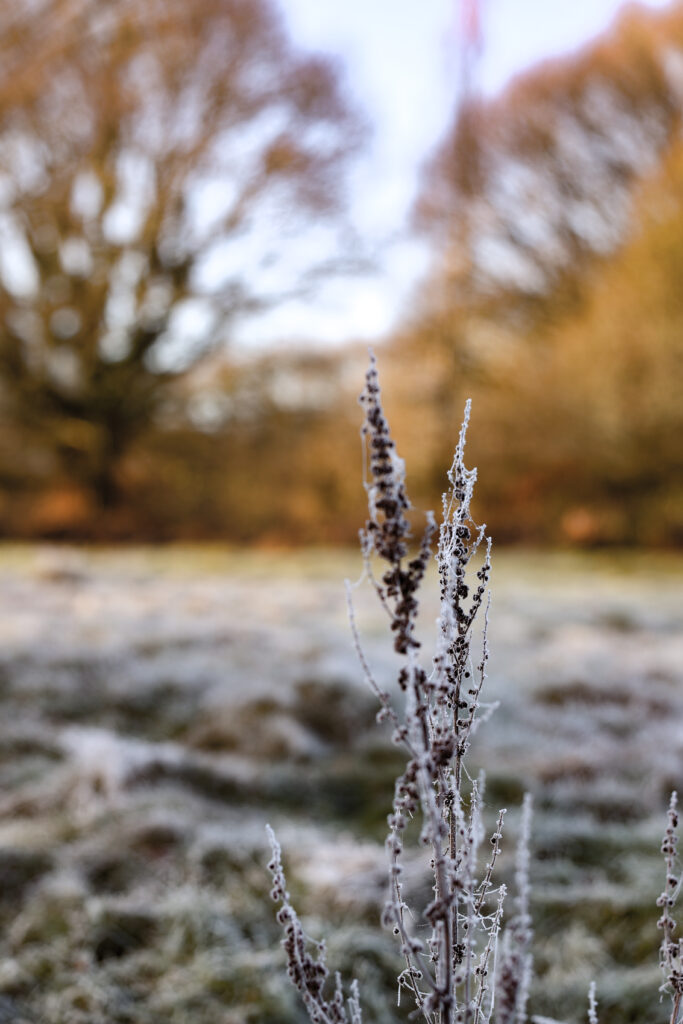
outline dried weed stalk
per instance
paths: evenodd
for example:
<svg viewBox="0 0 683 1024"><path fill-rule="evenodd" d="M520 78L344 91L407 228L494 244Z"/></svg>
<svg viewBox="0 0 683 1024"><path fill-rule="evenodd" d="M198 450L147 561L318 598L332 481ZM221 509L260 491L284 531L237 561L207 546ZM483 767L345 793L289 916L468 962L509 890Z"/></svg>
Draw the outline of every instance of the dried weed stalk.
<svg viewBox="0 0 683 1024"><path fill-rule="evenodd" d="M467 756L475 730L491 708L480 701L488 657L488 626L491 541L469 511L477 472L464 466L464 450L471 405L468 401L443 503L436 556L440 585L440 611L435 651L428 672L419 657L420 644L415 634L419 608L418 593L426 572L437 527L430 512L416 551L410 556L412 538L404 471L383 412L375 360L372 356L360 401L366 413L362 431L366 458L369 516L360 538L365 570L389 619L395 650L403 660L396 680L403 697L399 706L376 681L361 646L347 582L350 626L363 673L381 705L377 718L393 724L393 742L405 751L408 763L396 782L387 846L390 861L389 894L381 920L399 939L405 966L398 977L398 996L406 992L415 1004L410 1017L437 1024L524 1024L531 971L531 926L528 876L531 799L525 796L517 854L515 910L503 933L501 929L506 887L494 881L505 810L500 809L485 864L481 866L483 776L473 780L467 769ZM346 999L338 973L332 985L325 962L325 946L307 938L287 893L279 845L269 827L272 850L273 899L282 904L277 917L284 930L289 973L314 1024L363 1024L358 985L353 981ZM660 965L665 979L659 991L671 995L672 1009L669 1024L683 1024L683 940L674 938L676 924L671 913L681 886L677 858L678 795L673 792L662 848L666 866L665 888L656 901L661 910ZM421 823L419 843L428 850L434 881L432 898L424 908L409 908L404 898L402 861L406 831L413 819ZM595 982L588 993L588 1023L598 1024ZM482 625L478 657L472 651L476 621ZM534 1024L558 1024L542 1017L533 1017ZM378 577L373 563L385 563Z"/></svg>
<svg viewBox="0 0 683 1024"><path fill-rule="evenodd" d="M674 790L671 795L665 834L662 842L661 851L665 859L666 873L664 890L657 900L657 905L662 911L658 924L663 933L660 949L660 966L664 977L664 981L660 991L669 993L672 999L672 1011L669 1024L677 1024L681 1018L681 1002L683 995L683 940L673 938L677 926L671 914L681 885L681 879L678 875L677 852L678 837L677 832L678 823L677 794Z"/></svg>
<svg viewBox="0 0 683 1024"><path fill-rule="evenodd" d="M486 675L491 543L484 526L475 524L470 509L477 470L465 468L464 450L471 405L468 401L443 503L436 556L440 590L440 611L435 651L428 670L421 661L415 632L419 608L418 593L428 565L437 525L429 513L416 551L410 554L412 536L403 464L397 454L382 407L376 365L372 357L360 401L366 414L362 431L369 472L365 483L370 514L360 537L366 571L389 618L395 649L402 659L397 681L403 696L399 706L375 680L360 643L348 586L351 628L363 671L381 706L378 717L393 724L393 742L406 752L407 766L396 782L387 846L390 860L389 896L381 918L399 939L405 966L398 978L399 994L406 993L414 1003L413 1015L431 1024L485 1024L492 1019L497 997L496 1021L524 1024L530 969L530 921L528 909L528 841L530 802L525 804L517 870L518 893L516 912L507 931L495 981L506 888L494 882L505 810L500 809L485 859L480 856L485 833L482 812L484 780L472 778L467 769L467 756L475 729L490 709L480 701ZM314 957L287 895L278 847L273 835L273 898L282 904L278 917L284 929L290 976L302 995L312 1022L361 1022L357 987L345 1005L339 980L332 995L325 996L326 969L321 946ZM428 851L434 879L433 896L424 908L408 908L404 898L402 862L406 829L415 818L421 823L419 842ZM477 622L481 624L481 643L474 643ZM376 561L384 564L378 575L373 568Z"/></svg>

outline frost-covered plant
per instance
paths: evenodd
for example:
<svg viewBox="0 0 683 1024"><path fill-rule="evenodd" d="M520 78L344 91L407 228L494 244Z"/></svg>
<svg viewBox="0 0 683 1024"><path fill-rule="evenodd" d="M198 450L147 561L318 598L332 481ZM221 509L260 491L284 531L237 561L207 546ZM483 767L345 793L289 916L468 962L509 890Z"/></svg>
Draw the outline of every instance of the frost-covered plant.
<svg viewBox="0 0 683 1024"><path fill-rule="evenodd" d="M267 826L272 849L272 858L268 865L273 877L272 898L282 904L277 916L278 922L284 929L283 945L287 955L289 977L301 994L312 1024L363 1024L359 998L358 985L355 979L351 984L351 991L346 1007L340 975L336 972L334 992L326 997L325 989L329 973L325 960L325 942L316 943L307 937L296 912L291 903L281 862L281 849L271 828Z"/></svg>
<svg viewBox="0 0 683 1024"><path fill-rule="evenodd" d="M471 405L468 401L443 502L441 525L429 512L419 542L411 548L412 537L403 463L397 454L382 407L376 365L372 356L360 400L365 412L363 431L369 516L360 538L365 571L387 616L401 663L397 679L400 704L376 680L360 643L351 597L352 587L347 584L351 631L363 673L379 702L378 720L392 723L392 741L406 752L406 768L396 781L387 845L389 856L389 895L381 920L398 938L405 966L398 977L398 994L407 993L415 1004L410 1016L434 1024L525 1024L531 968L531 919L529 911L529 842L531 798L524 797L516 862L514 912L502 931L505 886L494 881L505 809L500 809L483 866L480 851L485 832L482 817L484 779L470 776L467 757L474 732L493 707L480 700L486 675L491 543L485 528L474 523L470 508L477 471L465 467L464 452ZM289 973L314 1024L363 1024L359 988L355 980L345 998L339 974L331 983L325 960L325 946L306 937L286 889L279 845L271 829L273 898L282 904L277 917L284 930ZM672 912L681 885L677 857L677 793L672 793L662 850L666 866L665 886L656 903L660 908L662 992L671 995L672 1009L669 1024L683 1024L683 940L674 938L676 927ZM420 822L419 843L427 850L433 877L433 895L425 907L408 907L404 897L402 862L407 829L413 820ZM429 667L425 666L416 634L421 589L438 530L436 557L440 591L440 610L435 648ZM588 1024L598 1024L595 982L588 992ZM475 644L475 625L481 621L481 643ZM533 1024L559 1024L537 1015Z"/></svg>
<svg viewBox="0 0 683 1024"><path fill-rule="evenodd" d="M677 873L677 850L678 838L677 833L678 821L677 794L675 790L671 795L665 834L662 843L661 851L665 859L666 873L664 890L657 900L657 905L662 911L658 924L663 933L660 949L660 965L664 978L661 990L670 993L672 1000L672 1009L670 1024L678 1024L681 1016L681 1002L683 995L683 940L673 938L677 926L671 914L682 882Z"/></svg>
<svg viewBox="0 0 683 1024"><path fill-rule="evenodd" d="M445 493L436 555L440 592L440 612L434 653L429 666L423 662L415 633L419 607L418 595L430 558L437 525L431 512L413 553L403 464L397 454L382 407L376 365L372 356L360 401L366 414L362 432L366 457L369 516L360 538L366 572L389 619L395 650L402 659L397 681L402 696L400 707L376 681L360 644L348 587L351 628L363 671L381 706L377 718L391 722L393 742L406 752L406 768L396 781L387 845L390 863L389 894L382 918L399 940L405 966L398 977L399 993L407 993L415 1003L414 1015L431 1024L483 1024L491 1020L524 1023L530 968L531 929L528 908L528 839L530 803L525 804L517 866L517 909L505 936L496 980L497 956L506 888L496 883L494 874L501 843L504 809L500 809L485 859L480 854L485 834L482 812L484 778L471 778L466 759L475 730L491 708L480 701L489 654L487 642L491 543L484 526L475 524L470 509L477 470L465 468L464 453L470 406L468 402ZM282 904L277 917L284 929L289 973L314 1024L360 1024L361 1012L357 984L345 1002L339 977L330 993L323 945L310 943L289 900L277 843L271 832L273 898ZM432 899L422 908L408 908L404 898L402 858L407 827L416 817L421 825L419 843L427 850L434 881ZM481 624L481 641L475 645L476 624ZM373 563L385 563L378 574Z"/></svg>
<svg viewBox="0 0 683 1024"><path fill-rule="evenodd" d="M497 981L498 997L496 1008L496 1024L522 1024L526 1019L526 1007L531 976L531 955L532 923L529 908L530 891L529 878L529 852L532 797L527 792L523 804L521 828L517 851L515 881L516 885L515 912L504 933Z"/></svg>

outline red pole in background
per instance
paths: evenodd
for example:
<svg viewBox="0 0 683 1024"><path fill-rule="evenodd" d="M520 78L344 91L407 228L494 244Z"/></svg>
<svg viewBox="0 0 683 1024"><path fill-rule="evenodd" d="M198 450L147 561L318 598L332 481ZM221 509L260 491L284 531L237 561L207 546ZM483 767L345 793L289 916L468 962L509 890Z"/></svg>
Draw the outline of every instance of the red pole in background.
<svg viewBox="0 0 683 1024"><path fill-rule="evenodd" d="M479 51L481 48L483 40L482 35L483 35L481 15L479 0L460 0L460 4L461 10L460 14L461 32L462 38L469 48Z"/></svg>
<svg viewBox="0 0 683 1024"><path fill-rule="evenodd" d="M481 4L481 0L458 0L459 6L460 91L459 104L464 104L470 99L476 88L476 64L483 51L484 41L484 35Z"/></svg>
<svg viewBox="0 0 683 1024"><path fill-rule="evenodd" d="M458 39L459 77L456 104L459 125L453 157L453 168L457 181L457 187L463 207L457 220L458 226L456 243L454 249L455 261L464 280L472 270L472 238L473 226L470 215L469 200L479 192L481 181L479 122L481 112L476 101L478 81L478 64L484 49L484 30L482 14L482 0L455 0L458 7Z"/></svg>

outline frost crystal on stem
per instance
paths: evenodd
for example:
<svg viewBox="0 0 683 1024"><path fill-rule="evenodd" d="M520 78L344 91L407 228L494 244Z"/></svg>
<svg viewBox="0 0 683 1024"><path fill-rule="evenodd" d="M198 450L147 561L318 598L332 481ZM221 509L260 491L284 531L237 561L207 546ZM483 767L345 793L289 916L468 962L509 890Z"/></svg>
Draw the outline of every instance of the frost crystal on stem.
<svg viewBox="0 0 683 1024"><path fill-rule="evenodd" d="M599 1024L597 1012L596 987L594 980L590 986L589 990L588 1005L588 1024Z"/></svg>

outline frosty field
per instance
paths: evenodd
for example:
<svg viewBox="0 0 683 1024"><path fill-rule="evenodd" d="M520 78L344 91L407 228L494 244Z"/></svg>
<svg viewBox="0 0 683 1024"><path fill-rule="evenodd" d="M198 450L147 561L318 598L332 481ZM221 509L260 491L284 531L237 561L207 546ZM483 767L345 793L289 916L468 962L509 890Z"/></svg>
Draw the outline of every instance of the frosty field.
<svg viewBox="0 0 683 1024"><path fill-rule="evenodd" d="M273 824L284 847L291 888L310 932L328 939L330 963L360 978L370 1021L383 1024L408 1018L393 996L397 958L393 938L378 929L385 884L384 826L400 758L375 720L375 700L364 687L348 629L343 579L359 577L361 559L353 552L229 553L219 548L100 551L10 547L0 550L0 1021L72 1024L291 1024L307 1020L286 980L267 876L265 822ZM566 1021L583 1020L589 981L597 979L601 1023L667 1020L667 1005L658 1003L656 900L664 879L659 847L669 791L683 784L683 559L664 555L542 555L494 551L490 676L484 698L500 705L475 738L474 760L487 771L487 807L509 807L504 849L512 851L522 792L532 789L536 807L532 843L536 976L530 1011ZM379 677L390 686L394 661L382 616L367 585L355 591L356 614L365 647ZM411 870L410 885L427 885L418 854ZM436 613L436 603L422 621L426 652Z"/></svg>

